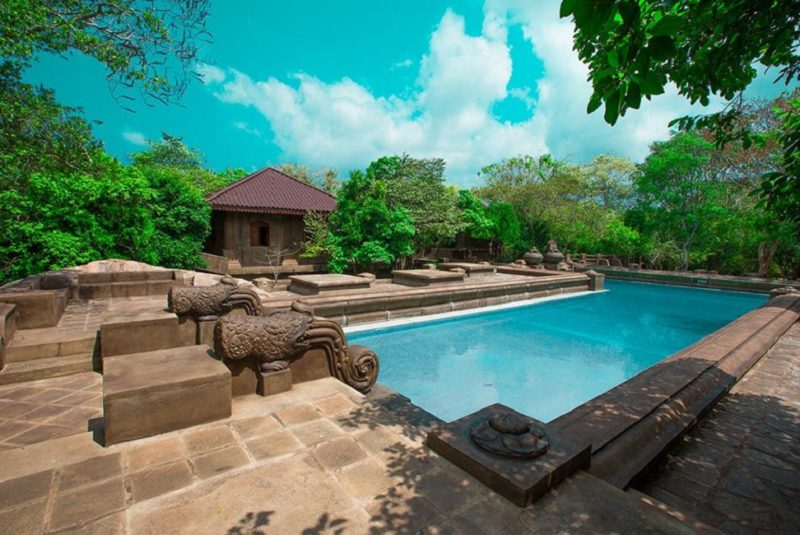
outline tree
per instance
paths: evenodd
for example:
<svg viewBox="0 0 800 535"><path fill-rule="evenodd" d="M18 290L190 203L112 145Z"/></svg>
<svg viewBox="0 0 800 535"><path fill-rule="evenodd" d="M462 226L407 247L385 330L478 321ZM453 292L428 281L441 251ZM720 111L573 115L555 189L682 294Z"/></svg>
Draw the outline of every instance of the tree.
<svg viewBox="0 0 800 535"><path fill-rule="evenodd" d="M94 155L100 151L101 144L93 138L90 124L78 115L79 110L63 106L56 102L52 91L23 83L18 68L5 64L0 66L0 190L8 188L24 190L31 175L37 172L69 172L92 173L94 168Z"/></svg>
<svg viewBox="0 0 800 535"><path fill-rule="evenodd" d="M688 269L693 244L699 233L707 230L707 224L714 207L714 196L718 189L713 177L709 174L707 166L711 160L713 145L695 133L681 133L664 142L654 143L637 180L637 191L649 206L656 221L654 225L664 231L669 232L679 245L681 254L680 269Z"/></svg>
<svg viewBox="0 0 800 535"><path fill-rule="evenodd" d="M372 179L362 172L353 170L348 181L343 183L337 199L337 209L329 218L330 229L327 246L328 256L328 268L333 272L342 272L348 269L358 271L390 266L398 260L414 254L413 239L415 231L412 218L405 208L390 208L387 201L386 184L381 181Z"/></svg>
<svg viewBox="0 0 800 535"><path fill-rule="evenodd" d="M659 0L605 0L597 2L562 0L561 17L572 16L575 23L574 45L582 61L588 64L593 91L586 111L590 114L605 103L605 121L613 125L629 108L638 109L642 99L662 94L667 83L672 82L689 101L708 105L711 95L718 95L732 102L723 112L700 117L682 117L673 122L685 129L698 127L710 129L720 144L739 138L747 148L753 141L753 133L747 122L742 122L742 93L757 75L755 65L779 69L778 81L783 80L787 84L800 79L800 53L796 45L800 38L800 0L712 0L703 2L684 0L666 2ZM765 175L760 193L764 203L782 213L800 214L800 175L798 151L800 128L797 105L783 114L779 137L784 155L781 168Z"/></svg>
<svg viewBox="0 0 800 535"><path fill-rule="evenodd" d="M47 172L31 174L24 191L10 189L0 192L0 264L3 280L12 280L33 273L75 265L103 258L127 258L150 262L158 260L150 247L155 228L148 207L154 196L144 177L134 169L123 166L116 160L99 153L93 155L96 176L82 173Z"/></svg>
<svg viewBox="0 0 800 535"><path fill-rule="evenodd" d="M414 251L421 251L426 248L452 242L461 227L458 213L456 209L457 189L446 186L444 177L445 163L443 159L416 159L404 154L400 156L384 156L372 162L367 169L367 175L370 179L384 183L386 188L386 200L389 207L393 209L405 208L413 220L415 230L414 239Z"/></svg>
<svg viewBox="0 0 800 535"><path fill-rule="evenodd" d="M587 165L583 167L591 194L603 208L608 209L621 210L625 208L633 194L632 179L637 170L635 164L626 158L613 156L604 154L596 157Z"/></svg>
<svg viewBox="0 0 800 535"><path fill-rule="evenodd" d="M487 210L483 203L478 199L468 190L459 190L457 207L461 210L464 231L473 238L487 240L495 238L495 227L494 223L487 214Z"/></svg>
<svg viewBox="0 0 800 535"><path fill-rule="evenodd" d="M223 188L231 182L247 174L241 169L229 169L221 173L217 173L204 167L203 158L197 150L186 146L181 138L163 132L161 141L148 141L147 149L130 155L131 160L134 165L142 169L169 169L172 174L181 175L183 181L197 188L200 194L204 196Z"/></svg>
<svg viewBox="0 0 800 535"><path fill-rule="evenodd" d="M501 201L495 201L489 204L487 211L487 217L491 221L494 232L493 238L500 244L500 257L509 260L513 260L526 246L522 243L521 234L522 228L520 220L513 206L509 203Z"/></svg>
<svg viewBox="0 0 800 535"><path fill-rule="evenodd" d="M132 100L126 91L138 87L144 97L166 103L182 95L192 76L201 42L209 40L205 25L208 12L208 0L144 0L133 2L118 0L8 0L0 3L0 19L2 26L0 37L0 57L4 63L23 68L34 62L40 53L66 54L77 51L94 58L105 65L112 92L118 99Z"/></svg>
<svg viewBox="0 0 800 535"><path fill-rule="evenodd" d="M276 169L298 180L321 189L333 195L337 193L339 186L339 181L336 171L332 169L322 167L315 169L305 165L294 163L285 163L277 166Z"/></svg>

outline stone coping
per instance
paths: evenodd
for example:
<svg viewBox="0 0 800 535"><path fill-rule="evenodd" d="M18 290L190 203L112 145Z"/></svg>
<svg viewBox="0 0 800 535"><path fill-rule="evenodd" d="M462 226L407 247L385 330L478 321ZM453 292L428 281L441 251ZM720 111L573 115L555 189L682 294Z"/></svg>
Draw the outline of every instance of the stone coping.
<svg viewBox="0 0 800 535"><path fill-rule="evenodd" d="M462 282L464 278L464 274L451 271L446 271L427 269L411 269L407 270L396 270L392 271L393 279L393 283L411 286L425 286L437 284Z"/></svg>
<svg viewBox="0 0 800 535"><path fill-rule="evenodd" d="M589 277L584 274L566 274L549 277L523 278L490 282L485 277L473 282L448 284L441 287L411 287L401 290L377 291L373 288L371 292L302 298L300 302L313 308L317 314L347 325L358 323L382 321L402 317L437 314L457 310L501 304L511 301L586 290L589 286Z"/></svg>
<svg viewBox="0 0 800 535"><path fill-rule="evenodd" d="M736 291L762 293L768 293L774 289L786 286L792 286L800 290L800 281L756 278L737 276L651 270L633 270L604 266L587 265L579 267L580 271L592 270L604 274L610 278L615 279L673 285L678 285Z"/></svg>
<svg viewBox="0 0 800 535"><path fill-rule="evenodd" d="M461 262L443 262L438 265L439 269L448 270L455 268L464 269L465 272L470 275L474 273L494 273L496 270L495 266L487 263L483 264L479 263Z"/></svg>
<svg viewBox="0 0 800 535"><path fill-rule="evenodd" d="M651 466L707 412L769 349L800 317L800 296L791 294L777 297L683 350L643 371L627 381L555 419L548 424L579 440L587 440L592 444L593 456L590 472L620 488L625 488Z"/></svg>

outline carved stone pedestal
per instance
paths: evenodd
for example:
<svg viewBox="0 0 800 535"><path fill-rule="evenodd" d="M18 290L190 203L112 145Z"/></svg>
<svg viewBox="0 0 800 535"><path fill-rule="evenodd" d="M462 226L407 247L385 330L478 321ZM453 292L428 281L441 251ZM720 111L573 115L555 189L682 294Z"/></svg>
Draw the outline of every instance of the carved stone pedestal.
<svg viewBox="0 0 800 535"><path fill-rule="evenodd" d="M283 370L273 372L261 373L261 380L259 385L258 394L264 396L276 394L290 390L292 386L292 370L288 368Z"/></svg>
<svg viewBox="0 0 800 535"><path fill-rule="evenodd" d="M593 270L590 270L585 273L589 278L589 291L600 291L604 289L604 283L605 275L597 272Z"/></svg>
<svg viewBox="0 0 800 535"><path fill-rule="evenodd" d="M574 471L590 467L591 449L589 442L566 438L556 429L549 428L544 424L500 404L494 404L453 422L438 427L428 434L427 443L429 447L479 480L484 484L521 507L527 506L556 486Z"/></svg>

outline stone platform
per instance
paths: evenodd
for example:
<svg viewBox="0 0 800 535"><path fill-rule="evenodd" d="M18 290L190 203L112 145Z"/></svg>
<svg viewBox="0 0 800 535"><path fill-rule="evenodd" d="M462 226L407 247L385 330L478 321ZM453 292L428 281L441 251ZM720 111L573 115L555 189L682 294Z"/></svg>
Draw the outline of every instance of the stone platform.
<svg viewBox="0 0 800 535"><path fill-rule="evenodd" d="M396 270L392 271L393 279L393 283L396 284L415 287L436 285L446 283L452 283L463 282L464 278L464 274L455 272L423 269L412 269L410 270Z"/></svg>
<svg viewBox="0 0 800 535"><path fill-rule="evenodd" d="M352 290L369 289L372 280L362 277L340 274L322 274L320 275L302 275L289 277L291 282L288 291L302 295L317 295L323 293Z"/></svg>
<svg viewBox="0 0 800 535"><path fill-rule="evenodd" d="M455 268L463 269L468 275L471 275L481 273L492 273L496 272L496 268L490 264L486 264L463 262L445 262L438 265L439 269L444 270L449 270Z"/></svg>

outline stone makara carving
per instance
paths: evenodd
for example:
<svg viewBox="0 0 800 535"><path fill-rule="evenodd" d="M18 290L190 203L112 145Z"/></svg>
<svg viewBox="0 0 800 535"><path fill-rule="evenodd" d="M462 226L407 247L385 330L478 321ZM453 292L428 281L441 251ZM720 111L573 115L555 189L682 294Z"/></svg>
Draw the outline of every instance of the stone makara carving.
<svg viewBox="0 0 800 535"><path fill-rule="evenodd" d="M521 415L506 413L497 413L476 423L469 431L471 440L481 448L498 456L522 459L529 459L537 457L547 452L549 448L549 441L544 430L532 419Z"/></svg>
<svg viewBox="0 0 800 535"><path fill-rule="evenodd" d="M301 358L306 351L317 348L322 349L326 355L331 375L362 392L368 392L376 382L379 370L379 362L375 353L367 347L356 345L348 346L344 333L337 323L314 315L312 308L296 301L290 311L280 311L263 317L227 317L219 319L215 327L215 351L224 359L255 359L263 372L276 371L287 368L294 360Z"/></svg>
<svg viewBox="0 0 800 535"><path fill-rule="evenodd" d="M218 284L212 286L198 287L171 288L168 294L168 306L169 310L179 316L191 316L201 320L210 320L215 319L235 308L243 308L247 315L256 316L261 313L260 299L253 289L245 287L239 287L235 279L228 277L223 277Z"/></svg>
<svg viewBox="0 0 800 535"><path fill-rule="evenodd" d="M278 371L287 368L292 361L300 357L309 346L303 341L311 320L311 316L302 312L290 311L278 311L266 316L253 316L222 318L216 322L214 336L216 353L225 358L235 360L250 358L257 359L262 372Z"/></svg>

